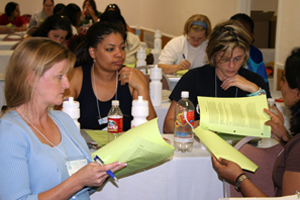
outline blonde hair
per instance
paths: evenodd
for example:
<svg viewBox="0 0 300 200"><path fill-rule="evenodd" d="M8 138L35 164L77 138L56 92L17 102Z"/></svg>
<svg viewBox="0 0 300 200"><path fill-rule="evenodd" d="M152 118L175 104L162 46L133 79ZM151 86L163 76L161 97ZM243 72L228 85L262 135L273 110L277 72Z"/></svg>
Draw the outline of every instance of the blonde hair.
<svg viewBox="0 0 300 200"><path fill-rule="evenodd" d="M248 59L249 57L249 53L250 45L252 40L246 29L237 21L233 20L229 20L218 24L214 28L210 37L206 51L210 65L214 66L218 65L217 64L216 56L218 52L224 52L223 56L222 57L226 56L231 55L233 49L238 46L244 50L246 54L244 61L245 62L241 65L243 66Z"/></svg>
<svg viewBox="0 0 300 200"><path fill-rule="evenodd" d="M184 29L183 34L186 35L192 30L196 31L197 32L203 30L205 30L206 36L208 39L211 33L211 25L210 21L207 16L199 14L194 14L196 15L192 15L186 22L184 26ZM207 30L205 27L197 25L193 25L194 21L195 23L196 21L203 22L207 25Z"/></svg>
<svg viewBox="0 0 300 200"><path fill-rule="evenodd" d="M9 63L7 67L5 78L5 96L7 104L7 107L2 114L2 115L12 108L19 106L30 101L33 95L34 89L40 77L55 64L66 59L67 61L66 72L70 71L73 67L76 59L74 54L57 42L47 38L39 38L37 37L26 40L19 45L15 50L10 59ZM29 76L30 72L34 72L34 76Z"/></svg>

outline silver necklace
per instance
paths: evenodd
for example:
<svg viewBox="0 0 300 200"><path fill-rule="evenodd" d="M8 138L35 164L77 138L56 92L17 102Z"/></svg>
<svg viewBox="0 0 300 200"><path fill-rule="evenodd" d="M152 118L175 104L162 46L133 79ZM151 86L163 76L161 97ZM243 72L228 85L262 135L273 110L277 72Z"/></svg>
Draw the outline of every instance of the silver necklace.
<svg viewBox="0 0 300 200"><path fill-rule="evenodd" d="M49 140L48 139L40 130L36 128L26 116L16 107L17 110L21 115L35 130L49 143L63 155L66 159L67 160L69 160L68 156L67 156L56 146ZM80 153L84 156L83 154L76 145L72 142L70 138L66 136L66 134L62 131L61 131L62 133L71 143L79 152ZM48 114L50 118L54 121L50 115ZM55 124L58 126L56 123Z"/></svg>
<svg viewBox="0 0 300 200"><path fill-rule="evenodd" d="M99 125L106 123L104 122L106 121L102 119L101 116L99 105L98 99L97 96L97 92L96 81L94 73L94 62L92 67L93 69L92 73L93 73L94 90L96 95L96 100L98 115L98 119L99 117L98 121ZM117 96L118 84L118 71L116 71L116 87L115 100L117 100Z"/></svg>
<svg viewBox="0 0 300 200"><path fill-rule="evenodd" d="M215 68L215 97L217 97L217 80L216 67ZM235 96L236 99L238 92L238 88L236 87Z"/></svg>

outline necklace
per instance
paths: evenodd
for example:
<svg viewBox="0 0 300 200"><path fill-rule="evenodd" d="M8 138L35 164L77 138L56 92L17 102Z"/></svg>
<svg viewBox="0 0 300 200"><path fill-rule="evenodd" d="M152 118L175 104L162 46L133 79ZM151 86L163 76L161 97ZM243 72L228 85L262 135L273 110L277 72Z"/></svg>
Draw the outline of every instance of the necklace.
<svg viewBox="0 0 300 200"><path fill-rule="evenodd" d="M215 70L215 97L217 97L217 80L216 67ZM238 88L236 87L235 95L235 99L237 97L238 93Z"/></svg>
<svg viewBox="0 0 300 200"><path fill-rule="evenodd" d="M40 130L36 128L26 116L16 107L17 110L21 115L35 130L50 144L63 155L66 159L67 160L69 160L68 156L67 156L56 146L49 140L48 139ZM64 132L62 128L59 128L60 131L61 129L62 134L68 139L78 152L84 156L83 154L75 144L71 140ZM59 127L60 127L60 126L56 124L50 115L48 114L49 116L55 124Z"/></svg>
<svg viewBox="0 0 300 200"><path fill-rule="evenodd" d="M97 91L96 80L94 72L94 63L92 67L93 68L92 75L93 75L94 89L96 96L96 100L98 115L98 121L99 125L107 123L107 118L101 118L101 115L99 106L99 102L97 96ZM115 100L117 100L117 96L118 84L118 71L116 71L116 87Z"/></svg>

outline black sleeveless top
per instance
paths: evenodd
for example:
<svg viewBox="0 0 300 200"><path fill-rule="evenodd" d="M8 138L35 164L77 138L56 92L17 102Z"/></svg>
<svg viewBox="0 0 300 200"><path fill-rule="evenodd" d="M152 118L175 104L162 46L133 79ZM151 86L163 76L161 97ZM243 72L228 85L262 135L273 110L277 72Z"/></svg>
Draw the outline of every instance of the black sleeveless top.
<svg viewBox="0 0 300 200"><path fill-rule="evenodd" d="M86 64L82 66L83 74L83 78L82 87L79 95L76 100L80 103L80 116L79 120L82 129L93 129L99 125L98 120L99 115L97 109L96 97L93 90L92 83L91 70L93 64ZM123 86L119 80L117 91L117 100L119 100L120 108L123 114L123 130L126 131L130 128L131 121L133 118L131 114L132 98L129 88L128 82ZM112 100L115 100L115 94L109 101L103 102L99 100L98 101L101 117L102 118L107 117L108 113L111 108Z"/></svg>

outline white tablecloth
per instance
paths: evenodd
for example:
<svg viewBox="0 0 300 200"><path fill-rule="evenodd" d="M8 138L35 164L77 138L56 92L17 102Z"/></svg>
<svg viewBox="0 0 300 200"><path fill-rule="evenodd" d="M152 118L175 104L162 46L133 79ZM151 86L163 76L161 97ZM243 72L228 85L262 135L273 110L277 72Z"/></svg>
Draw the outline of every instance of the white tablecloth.
<svg viewBox="0 0 300 200"><path fill-rule="evenodd" d="M213 170L210 155L206 150L202 150L199 142L195 141L193 152L189 153L176 152L171 159L157 166L133 175L119 179L119 182L114 183L109 181L102 187L100 192L96 192L90 196L92 200L97 200L101 199L112 200L120 199L125 200L194 200L214 200L223 197L223 184L218 178L216 172ZM173 145L173 134L164 134L164 137L169 138Z"/></svg>
<svg viewBox="0 0 300 200"><path fill-rule="evenodd" d="M0 44L0 50L10 50L11 47L15 44L19 42L20 41L2 41L1 39Z"/></svg>

